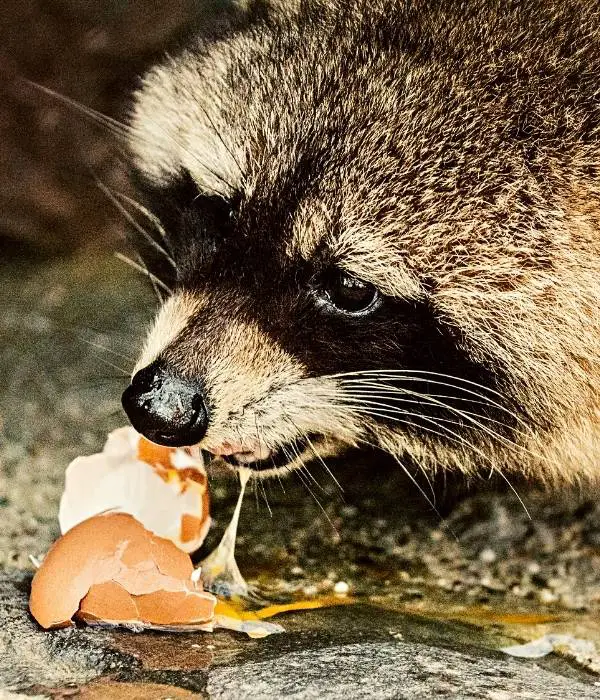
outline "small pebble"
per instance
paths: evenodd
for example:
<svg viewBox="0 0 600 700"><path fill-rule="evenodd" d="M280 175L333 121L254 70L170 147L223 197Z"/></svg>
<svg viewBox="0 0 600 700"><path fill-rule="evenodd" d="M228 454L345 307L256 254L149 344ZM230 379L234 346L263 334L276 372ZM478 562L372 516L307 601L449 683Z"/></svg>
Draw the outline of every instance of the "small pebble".
<svg viewBox="0 0 600 700"><path fill-rule="evenodd" d="M490 548L486 548L480 551L479 558L481 562L485 563L490 564L496 561L497 556L494 550Z"/></svg>
<svg viewBox="0 0 600 700"><path fill-rule="evenodd" d="M557 594L546 588L539 591L538 597L541 603L546 604L554 603L558 601L559 597Z"/></svg>
<svg viewBox="0 0 600 700"><path fill-rule="evenodd" d="M541 570L541 567L537 562L533 561L528 564L527 568L527 572L532 575L538 574Z"/></svg>
<svg viewBox="0 0 600 700"><path fill-rule="evenodd" d="M345 595L349 592L350 588L349 584L344 581L337 581L334 586L334 593L338 595Z"/></svg>

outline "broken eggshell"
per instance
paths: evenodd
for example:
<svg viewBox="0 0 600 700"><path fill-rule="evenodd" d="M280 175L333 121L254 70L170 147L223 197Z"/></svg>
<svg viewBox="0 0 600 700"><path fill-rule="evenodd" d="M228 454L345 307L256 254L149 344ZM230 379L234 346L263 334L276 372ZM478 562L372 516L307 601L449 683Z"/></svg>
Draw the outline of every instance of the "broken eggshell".
<svg viewBox="0 0 600 700"><path fill-rule="evenodd" d="M199 451L193 452L189 449L160 447L140 436L132 427L122 427L110 433L102 452L74 459L66 470L65 489L61 499L59 514L60 529L63 534L86 519L103 512L114 511L131 514L148 529L160 536L170 540L185 552L191 553L200 547L210 527L209 496L206 471Z"/></svg>
<svg viewBox="0 0 600 700"><path fill-rule="evenodd" d="M59 520L63 535L51 549L34 577L29 608L38 622L47 629L71 625L73 619L92 625L126 627L135 631L149 629L173 632L208 631L221 627L260 637L283 631L281 625L267 622L245 608L240 598L239 605L222 603L216 610L217 599L201 587L199 569L194 570L188 553L200 546L210 525L207 478L199 452L157 446L127 427L110 433L102 453L74 460L67 470L65 491L61 501ZM216 552L206 560L202 575L229 595L247 595L248 590L234 559L235 537L244 487L249 474L240 474L242 488L234 516Z"/></svg>
<svg viewBox="0 0 600 700"><path fill-rule="evenodd" d="M171 542L152 533L130 515L123 513L108 513L90 518L72 528L53 545L33 578L29 606L33 617L46 629L68 626L76 616L88 622L100 621L131 626L142 624L206 625L213 621L216 598L203 590L195 575L190 557Z"/></svg>

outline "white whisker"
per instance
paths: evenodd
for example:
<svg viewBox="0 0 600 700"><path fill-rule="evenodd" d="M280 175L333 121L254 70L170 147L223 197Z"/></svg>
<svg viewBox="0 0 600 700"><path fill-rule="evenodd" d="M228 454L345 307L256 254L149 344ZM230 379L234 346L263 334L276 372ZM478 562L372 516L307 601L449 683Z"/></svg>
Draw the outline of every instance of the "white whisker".
<svg viewBox="0 0 600 700"><path fill-rule="evenodd" d="M139 202L123 193L118 192L114 192L114 196L118 197L132 206L149 220L159 233L163 239L167 240L167 234L158 217L155 215L147 208Z"/></svg>
<svg viewBox="0 0 600 700"><path fill-rule="evenodd" d="M77 336L80 341L117 357L131 362L135 361L133 357L118 352L108 347L95 342L90 341L87 339L80 336Z"/></svg>
<svg viewBox="0 0 600 700"><path fill-rule="evenodd" d="M416 487L426 501L438 517L442 526L447 527L448 530L452 535L457 542L458 538L451 528L447 526L444 519L433 501L428 496L424 490L416 480L405 465L402 463L396 455L391 455L407 476ZM365 440L360 440L360 442L368 446L377 448L377 446Z"/></svg>
<svg viewBox="0 0 600 700"><path fill-rule="evenodd" d="M120 252L115 253L115 257L136 270L147 277L162 289L171 295L172 291L164 282L146 268L132 260Z"/></svg>
<svg viewBox="0 0 600 700"><path fill-rule="evenodd" d="M336 375L327 375L328 378L339 378L346 382L345 377L350 377L348 381L352 381L352 375L356 375L359 380L358 375L376 375L375 380L377 382L377 376L395 381L413 381L421 379L429 384L433 384L447 387L457 389L467 394L483 400L489 405L501 410L509 415L528 430L531 428L522 418L502 404L491 399L485 395L463 387L429 378L429 376L438 376L478 387L504 400L504 396L498 392L483 385L451 375L446 375L441 373L413 370L372 370L374 371L352 372ZM427 375L422 377L419 375Z"/></svg>
<svg viewBox="0 0 600 700"><path fill-rule="evenodd" d="M23 78L24 82L83 115L87 117L119 139L125 141L132 141L136 140L141 143L146 143L152 145L150 138L141 130L121 122L58 92L28 79ZM197 165L219 180L231 191L235 189L232 184L211 168L200 160L196 154L190 151L180 142L157 123L153 121L153 127L196 162ZM213 188L214 195L223 196L220 192Z"/></svg>
<svg viewBox="0 0 600 700"><path fill-rule="evenodd" d="M96 183L99 188L111 202L115 207L134 228L139 233L140 233L150 246L155 250L175 269L177 269L176 263L163 247L154 239L150 233L145 230L125 208L118 200L109 187L96 178Z"/></svg>
<svg viewBox="0 0 600 700"><path fill-rule="evenodd" d="M307 443L314 455L324 468L340 491L343 492L343 489L339 482L331 470L325 462L323 458L321 457L311 441L306 432L301 430L292 420L288 418L288 421L294 428L303 438Z"/></svg>
<svg viewBox="0 0 600 700"><path fill-rule="evenodd" d="M295 474L304 486L322 512L336 534L339 534L328 514L312 489L302 475L302 469L290 469L288 470ZM294 461L284 448L284 453L291 464ZM305 468L304 462L298 455L297 458L301 463L303 468Z"/></svg>
<svg viewBox="0 0 600 700"><path fill-rule="evenodd" d="M419 399L405 399L406 389L394 389L385 394L374 394L369 391L359 392L355 390L351 393L344 390L345 397L352 399L360 403L362 402L369 403L369 399L363 397L376 398L388 398L394 393L403 395L401 399L403 404L410 404L425 405L434 403L428 400L433 399L437 401L449 410L453 410L452 406L442 403L441 399L448 399L453 400L453 397L444 395L438 395L422 394L427 400ZM474 416L486 420L486 421L511 430L512 427L501 421L469 411L463 410L464 415ZM393 409L393 404L384 404ZM402 407L397 407L400 412Z"/></svg>
<svg viewBox="0 0 600 700"><path fill-rule="evenodd" d="M511 447L511 449L516 449L542 460L545 458L541 455L537 454L526 447L521 445L489 428L474 418L471 414L432 398L425 394L402 388L402 392L419 398L430 403L430 404L439 406L448 410L463 418L472 425L474 425L491 437L507 446Z"/></svg>

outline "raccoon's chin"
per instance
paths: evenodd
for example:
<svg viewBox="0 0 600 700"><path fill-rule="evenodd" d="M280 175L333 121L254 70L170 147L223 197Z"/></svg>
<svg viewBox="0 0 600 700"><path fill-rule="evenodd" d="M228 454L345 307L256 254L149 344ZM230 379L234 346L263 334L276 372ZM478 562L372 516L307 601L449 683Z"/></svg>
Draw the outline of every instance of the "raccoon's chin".
<svg viewBox="0 0 600 700"><path fill-rule="evenodd" d="M294 469L302 467L306 463L318 456L311 446L319 437L315 435L296 438L292 441L284 443L273 449L262 448L258 451L250 451L234 452L230 454L220 454L216 455L210 452L205 453L209 461L216 460L227 465L231 469L236 471L242 468L252 470L254 478L268 478L281 475Z"/></svg>

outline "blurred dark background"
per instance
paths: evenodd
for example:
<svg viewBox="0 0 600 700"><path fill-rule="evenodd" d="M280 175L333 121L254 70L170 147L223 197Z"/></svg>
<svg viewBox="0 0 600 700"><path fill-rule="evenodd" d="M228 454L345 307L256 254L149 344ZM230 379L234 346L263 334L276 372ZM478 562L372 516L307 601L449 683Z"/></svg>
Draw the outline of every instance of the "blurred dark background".
<svg viewBox="0 0 600 700"><path fill-rule="evenodd" d="M84 244L103 247L120 237L122 223L94 182L92 171L106 182L126 187L124 168L120 166L115 142L100 128L52 98L31 88L19 78L32 80L104 113L119 118L126 114L129 95L138 77L150 63L166 51L172 50L189 34L211 20L225 0L3 0L0 4L0 255L3 260L30 253L45 255L66 254Z"/></svg>

